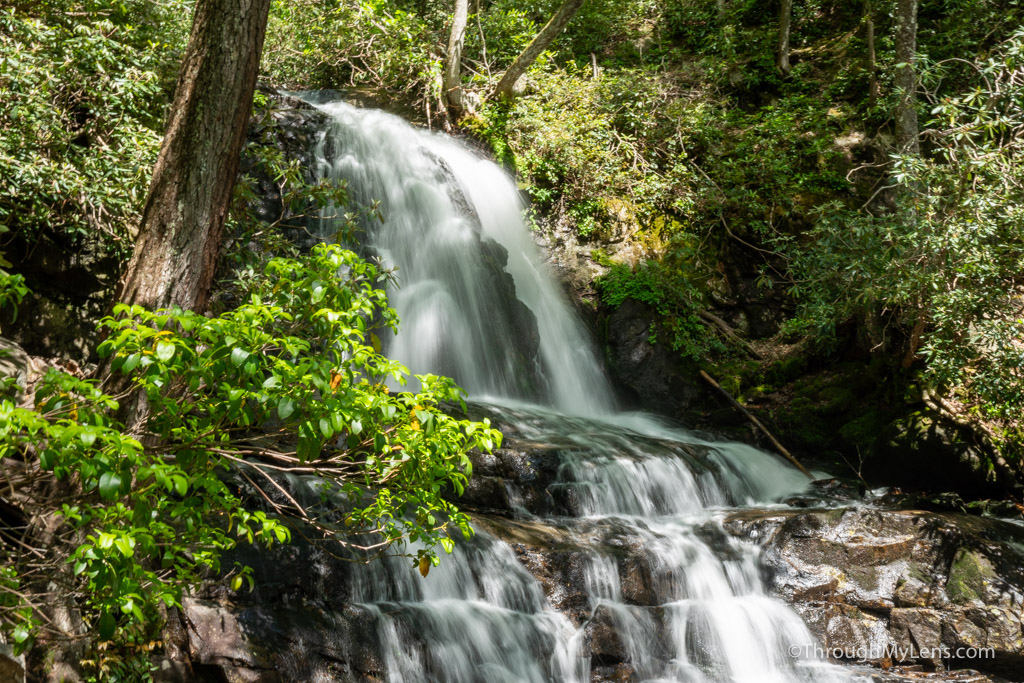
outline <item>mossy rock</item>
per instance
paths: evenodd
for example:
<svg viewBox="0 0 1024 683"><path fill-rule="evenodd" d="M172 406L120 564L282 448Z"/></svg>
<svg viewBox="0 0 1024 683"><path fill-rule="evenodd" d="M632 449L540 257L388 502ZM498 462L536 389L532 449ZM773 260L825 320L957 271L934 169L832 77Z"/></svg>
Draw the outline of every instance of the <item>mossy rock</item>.
<svg viewBox="0 0 1024 683"><path fill-rule="evenodd" d="M996 577L995 571L986 557L961 546L954 557L946 584L946 593L953 602L960 604L966 604L976 600L983 600L986 582Z"/></svg>
<svg viewBox="0 0 1024 683"><path fill-rule="evenodd" d="M873 407L869 407L867 411L843 425L839 430L839 435L844 439L855 444L872 444L888 423L888 418L883 412Z"/></svg>

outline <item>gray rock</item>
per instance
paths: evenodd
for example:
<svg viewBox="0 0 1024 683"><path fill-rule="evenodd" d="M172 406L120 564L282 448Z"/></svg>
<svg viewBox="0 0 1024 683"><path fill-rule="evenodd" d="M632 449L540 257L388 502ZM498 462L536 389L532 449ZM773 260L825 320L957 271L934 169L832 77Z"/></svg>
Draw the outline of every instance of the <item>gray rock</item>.
<svg viewBox="0 0 1024 683"><path fill-rule="evenodd" d="M17 344L7 339L0 338L0 384L11 379L19 387L19 391L24 391L27 386L28 378L31 367L31 360L26 352Z"/></svg>
<svg viewBox="0 0 1024 683"><path fill-rule="evenodd" d="M988 466L998 457L978 436L962 426L951 423L930 410L921 410L909 414L891 424L879 440L878 456L869 461L865 476L907 488L937 491L956 491L964 496L1005 497L1006 492L1023 490L1024 486L1009 468Z"/></svg>
<svg viewBox="0 0 1024 683"><path fill-rule="evenodd" d="M734 535L759 538L764 544L764 557L769 584L774 593L794 605L827 648L853 652L860 650L875 653L874 661L888 659L940 668L959 658L958 666L967 665L1018 681L1024 668L1024 631L1020 622L1024 609L1024 529L1014 524L960 514L905 510L893 511L860 508L828 510L744 512L731 515L725 526ZM958 648L990 648L992 658L979 658Z"/></svg>
<svg viewBox="0 0 1024 683"><path fill-rule="evenodd" d="M154 683L188 683L194 679L194 674L185 662L173 660L167 657L156 659L153 663L155 670L152 675Z"/></svg>
<svg viewBox="0 0 1024 683"><path fill-rule="evenodd" d="M213 665L228 664L232 666L256 664L255 657L236 617L232 612L216 604L197 600L185 600L182 605L192 632L189 640L191 660L202 665Z"/></svg>
<svg viewBox="0 0 1024 683"><path fill-rule="evenodd" d="M649 340L656 320L655 312L647 305L629 298L609 316L606 325L606 343L610 370L617 382L631 392L634 401L644 407L666 415L680 415L702 396L702 390L696 383L696 373L686 371L677 355L662 345L651 344Z"/></svg>

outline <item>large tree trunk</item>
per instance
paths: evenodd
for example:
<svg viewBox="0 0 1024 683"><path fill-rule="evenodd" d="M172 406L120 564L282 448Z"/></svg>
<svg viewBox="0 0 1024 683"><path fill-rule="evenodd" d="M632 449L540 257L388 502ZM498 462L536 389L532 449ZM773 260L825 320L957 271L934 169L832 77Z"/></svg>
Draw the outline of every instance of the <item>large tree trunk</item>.
<svg viewBox="0 0 1024 683"><path fill-rule="evenodd" d="M897 0L895 55L897 65L894 77L894 81L900 96L895 115L896 121L896 140L898 148L902 153L915 155L919 154L919 133L916 100L917 78L914 64L916 59L917 9L917 0Z"/></svg>
<svg viewBox="0 0 1024 683"><path fill-rule="evenodd" d="M865 38L866 46L866 70L868 74L869 84L869 97L871 102L874 103L878 100L880 94L877 73L877 60L875 38L874 12L872 7L871 0L865 0L864 5Z"/></svg>
<svg viewBox="0 0 1024 683"><path fill-rule="evenodd" d="M507 98L512 96L516 82L562 31L586 0L565 0L549 21L532 41L519 55L505 73L494 91L494 95L500 98Z"/></svg>
<svg viewBox="0 0 1024 683"><path fill-rule="evenodd" d="M456 117L466 111L466 103L461 80L462 54L466 28L468 20L468 0L456 0L443 77L443 86L446 102L450 112Z"/></svg>
<svg viewBox="0 0 1024 683"><path fill-rule="evenodd" d="M788 77L791 71L790 58L790 41L792 10L792 0L780 0L779 24L777 56L777 65L781 73L784 77Z"/></svg>
<svg viewBox="0 0 1024 683"><path fill-rule="evenodd" d="M224 225L236 179L241 149L251 108L271 0L197 0L189 42L184 56L163 142L155 167L134 251L119 290L119 300L152 308L179 307L201 311L205 306L223 236Z"/></svg>

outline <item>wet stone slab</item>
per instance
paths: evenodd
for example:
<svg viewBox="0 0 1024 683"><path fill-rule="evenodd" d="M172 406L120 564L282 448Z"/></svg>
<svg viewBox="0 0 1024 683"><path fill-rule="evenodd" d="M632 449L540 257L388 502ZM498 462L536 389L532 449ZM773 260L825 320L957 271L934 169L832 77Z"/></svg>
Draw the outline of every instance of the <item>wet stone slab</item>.
<svg viewBox="0 0 1024 683"><path fill-rule="evenodd" d="M1024 679L1024 527L1009 522L960 514L907 510L880 510L863 507L826 510L747 510L731 513L724 525L731 533L762 543L765 574L771 591L796 607L827 650L869 653L867 659L878 664L902 661L923 665L922 676L911 680L932 680L923 675L932 669L969 667L1012 680Z"/></svg>

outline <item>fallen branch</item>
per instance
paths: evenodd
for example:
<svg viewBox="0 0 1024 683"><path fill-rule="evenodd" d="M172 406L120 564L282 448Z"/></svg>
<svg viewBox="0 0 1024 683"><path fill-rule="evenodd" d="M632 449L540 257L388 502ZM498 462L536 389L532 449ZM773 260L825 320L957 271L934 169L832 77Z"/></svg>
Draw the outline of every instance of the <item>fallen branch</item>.
<svg viewBox="0 0 1024 683"><path fill-rule="evenodd" d="M701 370L700 375L712 386L717 390L736 408L769 439L778 451L781 454L810 479L814 479L814 476L776 439L762 423L724 389L709 375L705 371Z"/></svg>
<svg viewBox="0 0 1024 683"><path fill-rule="evenodd" d="M739 337L735 332L724 320L707 311L700 310L697 315L707 322L712 324L730 341L742 349L755 360L764 360L764 356L761 354L748 342Z"/></svg>

